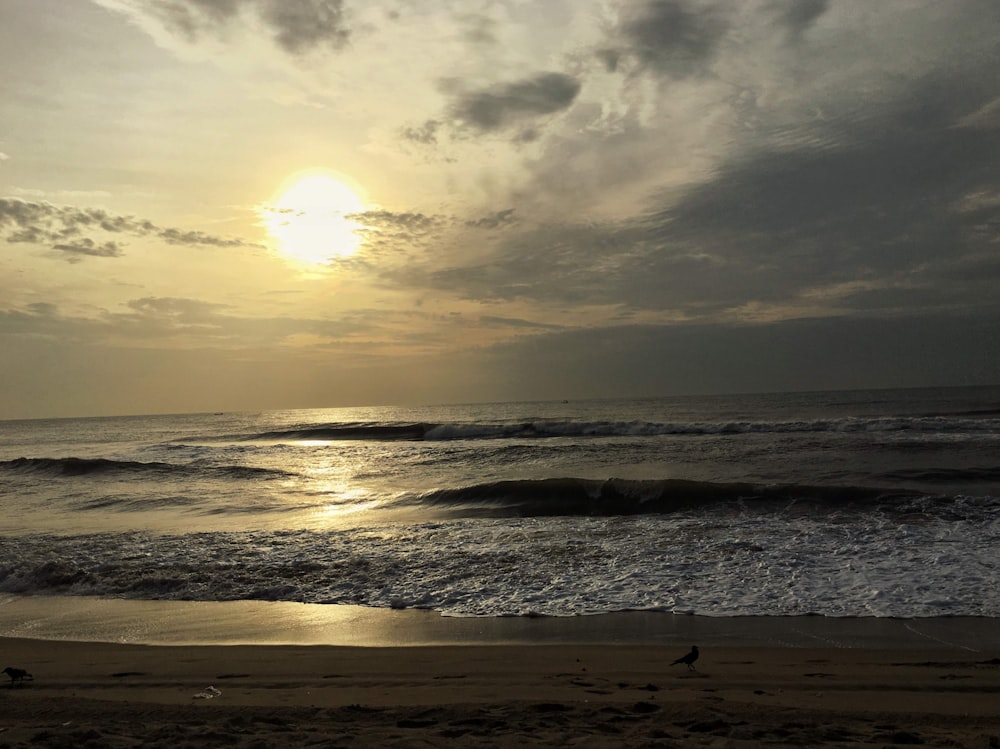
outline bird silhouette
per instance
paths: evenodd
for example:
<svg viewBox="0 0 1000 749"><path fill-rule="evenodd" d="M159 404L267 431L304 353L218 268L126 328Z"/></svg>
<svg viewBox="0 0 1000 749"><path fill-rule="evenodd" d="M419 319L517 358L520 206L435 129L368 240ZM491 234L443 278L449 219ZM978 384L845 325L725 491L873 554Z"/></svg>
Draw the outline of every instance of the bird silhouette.
<svg viewBox="0 0 1000 749"><path fill-rule="evenodd" d="M10 687L13 687L17 683L22 683L26 679L33 679L32 675L23 669L11 667L6 667L2 672L10 677Z"/></svg>
<svg viewBox="0 0 1000 749"><path fill-rule="evenodd" d="M689 670L696 670L693 665L695 661L699 658L699 650L697 646L692 646L691 651L685 655L673 661L670 666L682 663L686 665Z"/></svg>

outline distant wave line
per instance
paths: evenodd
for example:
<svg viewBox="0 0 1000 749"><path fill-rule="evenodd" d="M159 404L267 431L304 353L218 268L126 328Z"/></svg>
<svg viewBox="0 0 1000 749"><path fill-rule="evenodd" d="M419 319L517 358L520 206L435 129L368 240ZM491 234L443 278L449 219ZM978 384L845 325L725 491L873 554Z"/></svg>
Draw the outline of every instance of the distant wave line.
<svg viewBox="0 0 1000 749"><path fill-rule="evenodd" d="M1000 419L951 418L922 416L912 417L850 418L783 421L743 421L697 422L597 421L593 422L546 420L488 424L474 423L397 423L393 424L351 423L300 426L257 433L193 437L188 440L221 441L434 441L467 440L690 436L765 433L869 433L888 432L1000 434Z"/></svg>

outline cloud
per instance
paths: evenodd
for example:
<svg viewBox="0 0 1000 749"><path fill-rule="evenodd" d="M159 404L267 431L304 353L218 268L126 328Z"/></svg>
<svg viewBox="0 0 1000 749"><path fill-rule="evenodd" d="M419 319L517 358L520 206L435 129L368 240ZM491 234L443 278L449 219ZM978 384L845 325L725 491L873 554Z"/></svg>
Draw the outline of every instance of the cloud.
<svg viewBox="0 0 1000 749"><path fill-rule="evenodd" d="M153 234L170 244L192 246L240 247L248 244L241 240L233 238L226 238L208 234L198 231L185 231L172 228L154 229Z"/></svg>
<svg viewBox="0 0 1000 749"><path fill-rule="evenodd" d="M685 320L778 320L817 316L886 316L974 310L989 300L1000 250L1000 142L996 138L1000 65L986 53L997 26L963 17L942 38L966 41L913 53L908 37L916 25L934 40L933 24L917 14L879 16L869 36L859 35L871 18L856 19L843 5L814 3L790 16L793 4L768 3L743 6L755 9L754 24L739 29L757 67L746 67L748 50L737 48L734 31L698 48L704 64L732 73L739 87L716 79L657 80L642 90L613 75L627 93L656 91L656 100L636 103L639 114L625 113L621 132L563 131L532 164L536 179L514 200L520 224L499 237L488 258L479 251L398 280L481 301L614 305L624 313ZM589 206L610 206L617 197L623 210L600 217ZM567 118L575 126L589 103L582 99ZM844 37L857 37L860 46L851 53L841 47ZM849 57L860 49L873 58L854 65ZM793 45L785 37L791 32L804 35ZM640 178L653 188L639 194ZM708 6L687 3L685 13ZM671 6L646 2L639 9Z"/></svg>
<svg viewBox="0 0 1000 749"><path fill-rule="evenodd" d="M499 211L493 214L476 219L467 221L465 225L472 228L493 229L512 223L516 220L514 217L515 209L511 208Z"/></svg>
<svg viewBox="0 0 1000 749"><path fill-rule="evenodd" d="M792 35L797 36L802 34L810 27L827 11L830 0L796 0L792 3L781 0L774 6L780 19L784 22Z"/></svg>
<svg viewBox="0 0 1000 749"><path fill-rule="evenodd" d="M994 99L983 106L974 112L962 118L957 124L960 127L978 130L1000 130L1000 99Z"/></svg>
<svg viewBox="0 0 1000 749"><path fill-rule="evenodd" d="M702 72L714 56L728 29L729 23L722 12L709 5L700 5L684 0L648 0L640 3L627 3L623 9L618 30L623 48L602 51L604 60L610 70L617 67L620 56L626 55L636 60L641 67L671 76L682 77Z"/></svg>
<svg viewBox="0 0 1000 749"><path fill-rule="evenodd" d="M422 234L440 227L447 221L442 217L416 212L394 212L386 210L372 210L346 215L347 219L356 221L371 229L396 233Z"/></svg>
<svg viewBox="0 0 1000 749"><path fill-rule="evenodd" d="M228 307L224 304L212 303L197 299L170 297L145 297L137 299L129 300L125 306L142 316L167 320L173 323L190 325L219 324L221 320L218 313Z"/></svg>
<svg viewBox="0 0 1000 749"><path fill-rule="evenodd" d="M89 190L55 189L44 190L29 188L14 188L12 192L14 196L24 199L49 198L56 197L66 200L104 200L114 197L113 193L107 190Z"/></svg>
<svg viewBox="0 0 1000 749"><path fill-rule="evenodd" d="M337 50L347 43L350 33L345 26L343 0L260 0L258 4L261 17L274 30L274 38L278 45L289 53L298 54L313 48L324 46Z"/></svg>
<svg viewBox="0 0 1000 749"><path fill-rule="evenodd" d="M400 132L403 139L424 145L432 145L437 143L438 135L442 122L435 119L430 119L419 125L403 127Z"/></svg>
<svg viewBox="0 0 1000 749"><path fill-rule="evenodd" d="M504 329L533 330L543 330L548 331L565 329L565 326L517 318L483 315L478 318L479 323L483 325Z"/></svg>
<svg viewBox="0 0 1000 749"><path fill-rule="evenodd" d="M706 74L731 41L731 34L739 32L743 45L751 39L749 26L759 23L784 29L790 38L800 38L828 11L829 0L770 0L759 8L747 3L716 3L693 0L643 0L623 4L615 27L607 45L596 49L597 57L609 72L619 71L625 61L632 62L632 70L647 71L672 78L683 78Z"/></svg>
<svg viewBox="0 0 1000 749"><path fill-rule="evenodd" d="M98 257L120 257L123 253L122 244L112 241L107 241L100 244L89 238L81 238L73 242L53 244L52 249L69 255L68 260L75 262L80 261L79 255Z"/></svg>
<svg viewBox="0 0 1000 749"><path fill-rule="evenodd" d="M412 324L419 314L382 309L355 309L339 315L321 316L266 316L255 311L245 312L226 304L191 297L146 296L127 300L118 305L97 310L58 306L47 301L6 306L0 301L0 338L41 339L71 341L82 346L102 346L107 351L120 353L123 348L142 348L178 351L189 350L243 351L249 357L258 356L263 350L284 359L289 349L296 349L302 356L311 357L322 347L353 352L360 357L366 352L375 356L382 348L397 352L402 348L398 342L389 340L389 332L395 329L405 333L410 343L423 334Z"/></svg>
<svg viewBox="0 0 1000 749"><path fill-rule="evenodd" d="M566 109L573 103L581 88L580 82L574 77L562 73L548 72L510 83L502 83L482 90L465 93L458 96L452 107L452 116L462 124L482 132L496 131Z"/></svg>
<svg viewBox="0 0 1000 749"><path fill-rule="evenodd" d="M79 273L11 244L0 272L0 297L31 317L31 302L56 299L71 314L92 316L94 338L127 348L158 345L270 354L284 347L342 364L345 344L447 353L519 338L508 374L541 370L556 397L573 375L659 391L678 382L692 389L799 386L808 378L780 380L811 355L817 363L808 385L834 385L835 350L853 358L843 383L865 367L854 340L875 351L901 337L919 343L919 329L993 310L1000 270L1000 117L996 3L990 0L849 2L826 0L643 0L577 3L311 3L252 0L99 0L122 10L161 46L157 50L140 34L127 35L137 65L154 65L157 74L107 79L130 94L145 82L149 101L136 115L155 116L176 82L199 70L207 75L185 116L198 117L203 138L170 140L176 169L192 166L218 174L161 183L155 216L182 215L192 202L171 203L171 184L224 193L226 172L187 147L217 132L233 132L228 117L269 125L228 140L220 159L293 150L304 158L326 159L365 184L389 209L355 213L363 247L310 279L295 279L278 257L262 253L238 275L218 252L201 252L183 290L207 301L177 299L174 274L142 274L138 245L236 247L243 241L213 234L210 223L168 227L127 214L71 206L116 205L107 196L49 192L0 201L0 244L22 242L63 261L115 265L114 274ZM66 173L67 187L95 186L128 168L102 150L117 123L102 120L99 143L85 118L73 118L93 148L94 178ZM274 107L264 88L307 90L315 107ZM744 360L757 369L746 384L735 374ZM108 33L121 35L123 18L112 18ZM281 299L260 289L269 285L288 291ZM350 42L349 54L319 57ZM147 143L142 124L129 146ZM390 319L400 309L426 316ZM919 355L905 361L919 372Z"/></svg>
<svg viewBox="0 0 1000 749"><path fill-rule="evenodd" d="M156 237L170 244L192 246L237 247L250 244L238 239L221 237L201 232L161 227L145 219L111 213L102 209L61 206L39 201L28 201L17 198L0 198L0 238L10 243L27 243L45 245L65 255L65 259L77 262L82 256L101 257L118 257L124 254L124 245L117 241L101 240L82 235L86 232L98 232L106 234L123 234L139 237Z"/></svg>
<svg viewBox="0 0 1000 749"><path fill-rule="evenodd" d="M710 177L682 192L663 193L661 208L630 224L642 231L636 265L623 268L618 293L635 304L658 309L669 303L684 309L744 311L752 304L770 305L775 316L799 316L812 304L820 304L828 313L865 312L879 294L896 313L917 314L928 308L974 308L984 300L984 289L971 281L962 287L941 277L944 267L997 254L1000 235L1000 180L992 166L1000 161L1000 144L990 131L954 128L963 112L978 110L996 70L982 87L959 84L935 73L913 81L879 104L864 102L831 121L814 123L813 132L821 148L808 143L789 148L761 147L721 164ZM864 291L851 291L851 284L863 284Z"/></svg>
<svg viewBox="0 0 1000 749"><path fill-rule="evenodd" d="M881 113L865 112L865 122L855 123L851 135L860 142L833 145L842 138L833 133L830 147L819 149L804 147L782 150L767 149L729 163L710 180L692 189L680 203L662 216L664 229L672 236L724 227L739 232L804 236L882 241L897 237L899 232L912 232L915 226L932 223L950 230L943 218L952 205L971 192L984 191L999 180L988 166L1000 156L1000 145L990 133L964 132L947 126L949 106L940 100L932 106L922 97L915 100L913 109L886 107Z"/></svg>
<svg viewBox="0 0 1000 749"><path fill-rule="evenodd" d="M169 32L190 42L196 42L205 35L223 39L238 26L246 27L254 22L262 25L277 46L289 54L296 55L322 48L338 50L347 44L351 33L347 26L343 0L154 0L147 2L136 0L102 0L113 9L123 11L137 18L152 18L160 22Z"/></svg>
<svg viewBox="0 0 1000 749"><path fill-rule="evenodd" d="M633 251L628 236L633 230L611 225L556 223L551 221L542 225L519 226L515 224L499 235L486 254L435 256L425 264L413 263L399 270L387 270L383 276L402 286L430 289L481 302L509 302L524 300L543 304L598 305L620 303L619 283L623 265ZM466 227L474 231L489 228L488 224L476 225ZM468 240L461 247L473 240L478 246L483 239ZM507 225L500 221L496 227Z"/></svg>
<svg viewBox="0 0 1000 749"><path fill-rule="evenodd" d="M974 311L992 297L1000 252L1000 143L991 130L963 126L969 113L989 112L1000 77L1000 68L979 67L978 77L957 64L896 81L895 88L831 105L827 115L802 120L803 137L784 139L769 136L783 125L761 111L758 138L746 138L740 149L721 150L713 169L653 193L618 216L599 220L573 196L539 210L536 204L554 192L540 180L522 192L537 203L513 200L517 213L503 211L464 221L465 229L507 227L493 236L457 240L466 251L417 257L404 268L386 270L384 279L403 288L425 289L481 303L602 306L636 318L679 321L762 322L826 316L881 317ZM545 178L578 186L577 163L586 168L582 175L599 173L602 198L619 189L620 170L633 172L658 159L660 141L628 133L602 138L605 145L628 139L639 150L616 152L613 161L594 161L586 151L549 152ZM780 40L783 55L796 53Z"/></svg>

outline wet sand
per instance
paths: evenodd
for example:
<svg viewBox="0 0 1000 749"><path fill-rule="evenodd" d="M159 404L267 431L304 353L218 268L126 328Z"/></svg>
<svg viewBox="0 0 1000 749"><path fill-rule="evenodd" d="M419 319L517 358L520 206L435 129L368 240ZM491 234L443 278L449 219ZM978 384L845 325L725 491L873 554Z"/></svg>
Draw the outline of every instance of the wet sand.
<svg viewBox="0 0 1000 749"><path fill-rule="evenodd" d="M685 617L677 642L607 642L614 621L630 621L623 615L602 622L598 641L526 644L480 641L412 646L254 645L148 645L0 637L0 662L32 671L34 679L12 688L0 687L0 747L229 747L514 746L888 746L906 744L979 747L1000 746L1000 653L994 620L918 620L893 624L878 620L762 619L741 623ZM688 651L679 636L698 637L703 652L694 672L669 662ZM380 612L398 621L449 624L411 612ZM725 630L772 644L723 643ZM546 630L552 620L538 620L535 634ZM788 633L806 628L793 643ZM666 628L670 615L655 615Z"/></svg>

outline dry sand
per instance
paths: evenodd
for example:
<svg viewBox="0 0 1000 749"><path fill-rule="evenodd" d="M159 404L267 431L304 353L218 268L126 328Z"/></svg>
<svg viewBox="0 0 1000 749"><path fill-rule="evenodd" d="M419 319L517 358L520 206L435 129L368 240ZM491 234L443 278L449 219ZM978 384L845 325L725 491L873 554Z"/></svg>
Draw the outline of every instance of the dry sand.
<svg viewBox="0 0 1000 749"><path fill-rule="evenodd" d="M1000 654L957 647L914 649L704 646L696 671L668 664L688 649L677 645L499 644L404 647L358 647L262 645L156 646L1 638L0 662L30 670L35 678L21 686L0 688L0 747L210 747L530 746L657 747L684 746L891 746L905 744L991 748L1000 746Z"/></svg>

